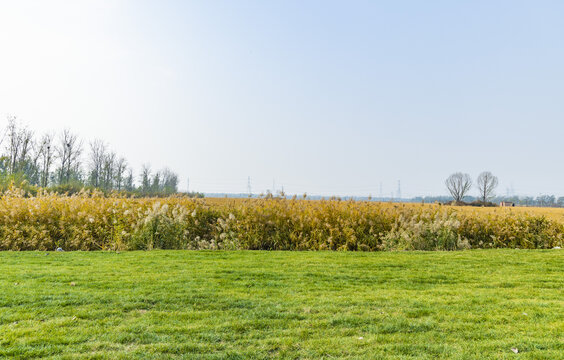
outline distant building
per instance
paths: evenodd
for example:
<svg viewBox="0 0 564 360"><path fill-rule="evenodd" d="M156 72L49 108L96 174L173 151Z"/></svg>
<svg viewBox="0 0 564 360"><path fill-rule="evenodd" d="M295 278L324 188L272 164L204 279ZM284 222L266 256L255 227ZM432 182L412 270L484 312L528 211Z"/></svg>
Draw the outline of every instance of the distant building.
<svg viewBox="0 0 564 360"><path fill-rule="evenodd" d="M500 207L514 207L515 205L515 203L511 202L502 201L501 203L500 201Z"/></svg>

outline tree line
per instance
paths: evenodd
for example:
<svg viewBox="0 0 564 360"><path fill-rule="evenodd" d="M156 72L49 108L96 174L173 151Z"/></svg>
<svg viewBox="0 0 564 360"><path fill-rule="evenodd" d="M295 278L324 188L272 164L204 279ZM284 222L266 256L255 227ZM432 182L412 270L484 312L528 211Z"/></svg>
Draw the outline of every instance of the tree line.
<svg viewBox="0 0 564 360"><path fill-rule="evenodd" d="M553 195L540 195L536 197L526 196L496 196L495 191L498 185L498 178L488 171L484 171L478 175L475 185L479 193L478 197L468 196L468 192L472 189L473 183L471 176L469 174L458 172L451 175L444 181L447 189L455 203L459 204L464 203L464 200L479 205L491 205L502 202L509 202L523 206L556 207L564 207L564 197L556 197ZM445 198L436 198L438 202L443 202ZM424 202L430 202L428 198L424 198Z"/></svg>
<svg viewBox="0 0 564 360"><path fill-rule="evenodd" d="M84 188L96 189L106 192L119 191L141 196L165 196L177 193L179 180L176 173L167 168L153 173L149 165L144 165L137 182L133 170L126 159L112 151L104 141L97 139L86 144L74 133L66 129L57 134L49 133L38 136L30 129L18 123L16 117L8 116L7 127L3 129L0 141L0 184L4 189L10 184L35 188L46 188L58 192L77 192Z"/></svg>

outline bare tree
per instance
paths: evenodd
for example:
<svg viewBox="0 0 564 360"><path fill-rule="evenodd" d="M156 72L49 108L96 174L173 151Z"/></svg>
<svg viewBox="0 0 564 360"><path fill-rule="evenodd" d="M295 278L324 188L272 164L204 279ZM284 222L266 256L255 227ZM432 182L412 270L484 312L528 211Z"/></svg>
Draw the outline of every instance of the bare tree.
<svg viewBox="0 0 564 360"><path fill-rule="evenodd" d="M110 152L105 155L103 163L102 174L102 188L106 190L112 190L114 185L114 176L116 159L116 155L114 152Z"/></svg>
<svg viewBox="0 0 564 360"><path fill-rule="evenodd" d="M18 127L17 118L11 115L8 119L8 126L6 131L6 135L8 138L7 150L8 154L8 173L13 174L20 172L25 171L26 163L30 159L30 155L33 149L33 132L25 127Z"/></svg>
<svg viewBox="0 0 564 360"><path fill-rule="evenodd" d="M23 127L20 131L21 150L20 148L19 156L16 160L16 166L15 168L16 172L25 172L28 162L34 163L31 155L34 147L33 132Z"/></svg>
<svg viewBox="0 0 564 360"><path fill-rule="evenodd" d="M445 182L446 187L456 202L460 202L468 192L471 188L472 182L470 175L458 172L449 176Z"/></svg>
<svg viewBox="0 0 564 360"><path fill-rule="evenodd" d="M103 165L106 154L106 146L104 142L100 140L95 140L90 143L89 168L88 175L89 179L88 180L91 186L98 187L100 186Z"/></svg>
<svg viewBox="0 0 564 360"><path fill-rule="evenodd" d="M50 168L54 159L53 139L53 135L49 134L45 134L40 141L39 146L38 153L40 164L40 174L39 185L42 187L47 187L49 183Z"/></svg>
<svg viewBox="0 0 564 360"><path fill-rule="evenodd" d="M24 163L23 171L28 181L33 185L40 185L41 171L40 162L41 152L40 143L38 143L34 140L32 140L31 150L28 159L25 160Z"/></svg>
<svg viewBox="0 0 564 360"><path fill-rule="evenodd" d="M69 183L73 175L78 175L80 171L80 156L82 152L82 142L78 139L77 135L73 134L68 130L64 130L60 136L60 143L56 150L60 163L60 167L58 170L58 180L60 184Z"/></svg>
<svg viewBox="0 0 564 360"><path fill-rule="evenodd" d="M498 184L498 178L488 171L484 171L478 176L477 181L477 185L480 195L481 202L485 204L490 198L491 200L495 195L494 191Z"/></svg>
<svg viewBox="0 0 564 360"><path fill-rule="evenodd" d="M117 160L117 161L115 165L115 186L119 192L120 191L121 191L125 181L124 177L127 166L127 162L125 158L121 157Z"/></svg>
<svg viewBox="0 0 564 360"><path fill-rule="evenodd" d="M8 116L8 125L6 131L6 135L8 139L8 143L6 148L7 152L8 160L7 169L9 174L13 174L15 172L16 162L19 155L21 140L18 129L17 124L17 118L14 116Z"/></svg>

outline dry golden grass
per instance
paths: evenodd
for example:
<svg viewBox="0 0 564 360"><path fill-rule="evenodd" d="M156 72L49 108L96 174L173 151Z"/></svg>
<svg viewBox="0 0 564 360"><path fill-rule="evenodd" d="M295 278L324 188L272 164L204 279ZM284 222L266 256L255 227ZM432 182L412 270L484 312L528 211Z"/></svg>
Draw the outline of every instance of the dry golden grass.
<svg viewBox="0 0 564 360"><path fill-rule="evenodd" d="M218 198L194 199L180 197L135 199L119 197L104 197L99 194L83 193L69 197L46 193L29 199L15 190L0 197L0 250L50 250L61 247L67 250L188 249L312 250L358 250L365 251L388 250L450 250L474 248L549 248L562 245L564 237L564 214L560 209L459 207L430 204L388 203L330 200L315 201L277 198L245 199Z"/></svg>
<svg viewBox="0 0 564 360"><path fill-rule="evenodd" d="M456 212L462 212L468 214L474 214L478 215L487 214L497 214L506 215L519 214L535 216L544 216L549 219L557 221L564 224L564 208L538 207L525 207L521 206L511 207L486 207L464 206L458 206L431 204L409 203L369 202L372 204L386 204L392 206L400 206L418 208L424 208L426 207L431 209L446 208ZM249 201L249 199L241 198L203 198L204 203L211 205L234 205ZM313 202L319 202L323 200L307 200ZM253 199L250 201L255 201L258 199Z"/></svg>
<svg viewBox="0 0 564 360"><path fill-rule="evenodd" d="M484 213L523 214L535 216L544 216L549 219L557 221L564 224L564 208L533 207L496 207L490 208L468 207L464 207L459 210L461 211L476 212L477 214Z"/></svg>

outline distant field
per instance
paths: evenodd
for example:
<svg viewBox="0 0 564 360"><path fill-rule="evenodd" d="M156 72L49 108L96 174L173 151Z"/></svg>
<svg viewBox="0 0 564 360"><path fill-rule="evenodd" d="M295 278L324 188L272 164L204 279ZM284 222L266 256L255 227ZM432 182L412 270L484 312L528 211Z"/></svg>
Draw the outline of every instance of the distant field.
<svg viewBox="0 0 564 360"><path fill-rule="evenodd" d="M463 206L455 206L441 205L441 207L463 212L481 214L486 213L494 213L507 214L516 213L521 214L540 215L545 216L550 219L564 223L564 208L538 207L526 207L522 206L510 207L485 207ZM211 205L230 204L237 204L249 200L244 198L206 198L203 200ZM381 202L378 204L384 204L411 207L419 207L438 208L440 205L432 204L410 203L397 203ZM310 201L320 201L318 200L307 200Z"/></svg>
<svg viewBox="0 0 564 360"><path fill-rule="evenodd" d="M458 252L386 252L374 253L312 252L210 252L166 251L114 253L110 252L0 252L0 358L23 359L42 357L53 359L130 359L268 359L272 358L303 359L359 358L385 359L563 359L564 353L564 252L557 250L475 250Z"/></svg>
<svg viewBox="0 0 564 360"><path fill-rule="evenodd" d="M474 211L478 212L495 213L497 212L502 213L518 213L534 215L541 215L564 224L564 208L533 207L507 207L503 208L499 207L489 208L483 208L465 207L461 210L470 212Z"/></svg>

